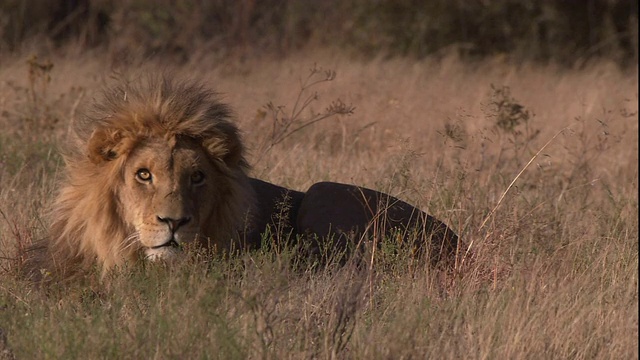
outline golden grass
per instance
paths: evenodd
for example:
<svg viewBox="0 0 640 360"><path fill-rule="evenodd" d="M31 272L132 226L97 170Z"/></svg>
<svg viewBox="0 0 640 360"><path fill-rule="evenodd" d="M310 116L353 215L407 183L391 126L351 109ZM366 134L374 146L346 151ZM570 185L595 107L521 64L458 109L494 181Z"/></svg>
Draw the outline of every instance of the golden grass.
<svg viewBox="0 0 640 360"><path fill-rule="evenodd" d="M175 71L202 79L222 93L235 110L253 159L262 158L253 168L254 176L301 191L320 179L347 182L382 190L415 204L451 225L464 241L456 271L445 273L421 268L406 256L378 250L372 269L330 266L317 271L293 271L285 253L259 252L212 264L188 263L171 270L155 267L129 269L113 275L106 284L73 285L44 295L15 277L16 255L30 240L47 235L45 214L61 164L55 145L66 140L68 126L105 80L116 71L101 54L41 57L28 64L28 57L0 58L0 242L3 248L0 278L0 328L7 338L0 346L20 358L159 358L186 357L200 358L635 358L638 352L638 75L604 63L578 70L490 62L464 63L454 59L414 61L398 59L357 62L332 53L314 52L284 58L217 62L202 56ZM314 66L337 71L337 78L310 88L319 95L300 116L302 120L323 111L335 98L355 107L353 115L331 117L295 133L267 151L262 148L273 125L267 102L291 112L303 80ZM517 121L514 128L498 127L498 118ZM47 59L54 64L51 70L42 67Z"/></svg>

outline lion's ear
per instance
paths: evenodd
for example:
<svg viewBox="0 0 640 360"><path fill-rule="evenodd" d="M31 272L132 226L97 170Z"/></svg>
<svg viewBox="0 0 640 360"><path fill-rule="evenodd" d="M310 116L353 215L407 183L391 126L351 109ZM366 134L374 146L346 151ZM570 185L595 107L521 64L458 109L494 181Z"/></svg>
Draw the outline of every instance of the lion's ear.
<svg viewBox="0 0 640 360"><path fill-rule="evenodd" d="M216 134L207 138L202 142L210 155L222 159L229 167L244 166L245 161L244 156L244 148L236 127L232 125L222 126L217 130L221 130L222 134Z"/></svg>
<svg viewBox="0 0 640 360"><path fill-rule="evenodd" d="M88 155L90 160L95 164L100 164L100 163L113 160L119 156L118 151L118 146L122 140L122 135L117 131L102 129L97 129L92 134L88 142Z"/></svg>
<svg viewBox="0 0 640 360"><path fill-rule="evenodd" d="M237 133L233 133L235 134L229 138L227 142L226 149L227 147L227 153L224 158L227 164L232 164L235 166L241 165L245 162L244 155L244 147Z"/></svg>

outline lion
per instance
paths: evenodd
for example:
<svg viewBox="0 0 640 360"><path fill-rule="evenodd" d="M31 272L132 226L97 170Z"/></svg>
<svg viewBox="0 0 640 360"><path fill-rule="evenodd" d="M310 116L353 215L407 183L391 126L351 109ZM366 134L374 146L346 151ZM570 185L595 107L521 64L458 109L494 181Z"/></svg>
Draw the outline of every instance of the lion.
<svg viewBox="0 0 640 360"><path fill-rule="evenodd" d="M431 239L440 254L450 255L457 242L457 236L443 223L408 204L385 194L352 185L324 182L315 184L306 192L294 191L250 177L245 148L230 108L219 100L218 94L196 81L176 79L168 75L149 76L138 82L123 82L104 89L102 96L84 116L74 124L72 139L63 155L66 170L50 213L49 236L37 245L29 266L31 274L45 274L53 278L69 278L87 271L97 265L103 275L117 267L141 261L172 261L180 257L185 247L194 246L216 253L260 247L266 229L276 227L293 239L320 247L322 239L337 238L336 246L346 245L347 240L370 233L372 223L384 216L383 224L390 230L416 228ZM282 198L287 202L285 216L276 216L282 209Z"/></svg>
<svg viewBox="0 0 640 360"><path fill-rule="evenodd" d="M194 241L223 250L229 247L233 230L242 227L245 213L251 205L253 196L247 175L248 165L245 159L245 151L237 128L232 122L231 110L217 99L217 95L195 82L177 81L164 77L150 78L140 83L121 83L104 90L102 97L84 117L75 124L73 140L64 155L66 173L53 204L49 237L44 244L46 255L35 265L64 275L88 269L97 263L104 273L115 266L137 261L140 257L149 259L170 258L177 253L180 244Z"/></svg>

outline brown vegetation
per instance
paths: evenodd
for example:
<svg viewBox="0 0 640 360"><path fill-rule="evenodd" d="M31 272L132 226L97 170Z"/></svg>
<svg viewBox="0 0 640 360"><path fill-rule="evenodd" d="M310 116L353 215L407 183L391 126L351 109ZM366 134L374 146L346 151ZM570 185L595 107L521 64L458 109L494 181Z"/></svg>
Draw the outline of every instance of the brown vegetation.
<svg viewBox="0 0 640 360"><path fill-rule="evenodd" d="M321 180L352 183L383 191L414 204L452 226L464 242L454 271L444 272L420 266L407 254L398 252L390 238L368 255L369 267L331 264L320 270L295 260L289 248L264 249L217 262L190 261L171 268L153 265L123 269L101 282L89 276L86 283L39 291L17 277L25 247L48 234L43 214L54 198L54 185L63 164L57 148L68 140L70 125L110 75L119 74L123 63L130 69L152 64L171 68L174 60L123 58L114 50L71 46L56 51L45 46L27 50L0 54L0 266L0 334L0 353L19 358L288 358L638 358L638 69L623 69L605 59L576 69L525 62L515 65L498 56L468 63L453 55L418 60L405 58L357 60L334 51L308 49L305 53L287 53L279 58L226 56L205 49L182 60L176 72L197 77L222 93L222 99L233 107L249 151L250 175L300 191ZM335 70L336 77L301 90L311 67ZM313 121L286 137L277 131L296 118L291 130ZM331 113L333 104L344 104L352 114Z"/></svg>

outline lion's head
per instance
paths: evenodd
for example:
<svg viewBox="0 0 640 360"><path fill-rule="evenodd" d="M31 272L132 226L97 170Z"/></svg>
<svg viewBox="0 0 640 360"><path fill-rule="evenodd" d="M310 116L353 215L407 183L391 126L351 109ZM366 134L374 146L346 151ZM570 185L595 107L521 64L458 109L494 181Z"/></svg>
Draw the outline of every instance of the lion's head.
<svg viewBox="0 0 640 360"><path fill-rule="evenodd" d="M216 94L193 82L178 82L166 77L150 77L136 84L126 83L106 89L102 98L75 127L75 139L65 157L67 173L53 206L50 238L46 246L51 268L68 274L98 264L106 271L114 266L142 258L172 258L183 244L199 244L211 249L229 249L238 229L242 227L253 198L246 173L247 167L242 143L227 106L218 101Z"/></svg>

